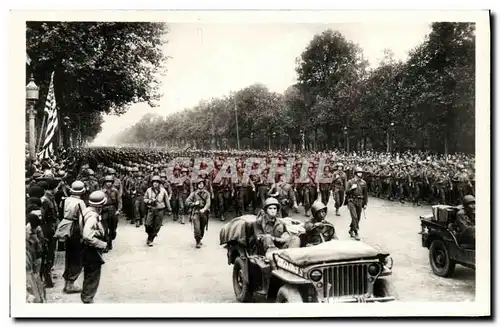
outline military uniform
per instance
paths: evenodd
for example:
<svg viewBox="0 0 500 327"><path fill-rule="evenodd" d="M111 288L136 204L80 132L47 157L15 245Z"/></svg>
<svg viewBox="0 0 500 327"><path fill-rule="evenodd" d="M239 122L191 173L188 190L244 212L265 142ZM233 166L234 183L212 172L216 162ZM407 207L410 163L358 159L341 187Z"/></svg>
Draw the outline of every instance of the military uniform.
<svg viewBox="0 0 500 327"><path fill-rule="evenodd" d="M122 209L122 202L117 189L112 186L109 188L105 187L101 190L104 192L107 199L106 205L102 209L101 217L102 219L102 223L105 233L105 237L107 241L108 246L106 251L113 249L112 243L116 236L117 227L118 223L117 210L119 213Z"/></svg>
<svg viewBox="0 0 500 327"><path fill-rule="evenodd" d="M319 187L321 196L321 201L326 205L328 204L331 192L332 192L332 185L334 185L330 182L326 183L319 183ZM330 169L325 169L325 171L322 177L326 179L330 179L334 176L333 175L329 170Z"/></svg>
<svg viewBox="0 0 500 327"><path fill-rule="evenodd" d="M84 218L83 231L83 240L82 261L84 272L84 278L81 295L81 299L83 303L92 303L98 288L100 281L101 271L101 267L104 262L102 255L103 250L107 248L108 244L105 240L105 233L101 217L92 206L84 210L83 214Z"/></svg>
<svg viewBox="0 0 500 327"><path fill-rule="evenodd" d="M44 280L46 287L53 288L52 273L52 269L54 264L56 247L57 247L57 240L54 236L58 225L58 213L57 206L53 194L47 191L41 199L42 204L41 211L42 214L41 225L44 237L44 244L41 271L41 276Z"/></svg>
<svg viewBox="0 0 500 327"><path fill-rule="evenodd" d="M276 194L275 198L280 202L280 208L279 212L281 217L285 218L289 216L289 212L292 207L296 206L296 201L295 194L291 185L283 181L275 184L270 189L269 193Z"/></svg>
<svg viewBox="0 0 500 327"><path fill-rule="evenodd" d="M147 245L152 246L154 239L158 234L162 225L165 209L171 211L170 204L167 192L160 184L158 188L150 187L147 190L144 196L144 201L148 208L147 218L145 224L146 233L148 234ZM160 183L160 179L153 177L150 182L157 181Z"/></svg>
<svg viewBox="0 0 500 327"><path fill-rule="evenodd" d="M186 200L186 205L191 208L192 212L192 220L194 232L194 237L196 241L196 246L198 249L201 245L201 241L204 236L205 229L208 225L209 214L210 204L210 193L205 189L199 189L192 192Z"/></svg>
<svg viewBox="0 0 500 327"><path fill-rule="evenodd" d="M364 207L366 207L368 201L367 184L363 179L356 176L348 181L346 185L347 206L350 212L351 217L351 221L349 233L352 237L359 239L358 233L359 229L359 222L361 218L361 212ZM355 171L361 171L359 168Z"/></svg>
<svg viewBox="0 0 500 327"><path fill-rule="evenodd" d="M347 176L344 171L343 172L340 168L333 173L333 183L332 181L334 198L335 203L336 215L340 215L339 212L340 207L343 205L344 201L345 193L345 189L347 182Z"/></svg>

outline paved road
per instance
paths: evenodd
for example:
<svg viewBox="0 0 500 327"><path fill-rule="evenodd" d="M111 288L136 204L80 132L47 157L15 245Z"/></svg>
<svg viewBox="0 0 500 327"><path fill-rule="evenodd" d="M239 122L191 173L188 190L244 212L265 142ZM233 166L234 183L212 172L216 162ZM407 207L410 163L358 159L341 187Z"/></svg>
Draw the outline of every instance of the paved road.
<svg viewBox="0 0 500 327"><path fill-rule="evenodd" d="M167 217L153 248L145 246L146 236L143 227L137 228L123 219L120 223L113 251L105 255L106 263L103 267L101 282L95 303L141 303L194 302L228 303L235 302L231 279L232 267L227 264L226 251L219 244L219 233L222 223L212 218L201 249L195 249L191 226L173 222L171 217ZM473 270L458 265L454 277L447 279L435 276L431 271L428 260L428 250L422 247L419 233L420 227L419 216L430 212L430 207L415 207L411 205L370 198L366 219L361 220L360 235L364 242L389 250L394 260L393 276L392 278L399 300L404 301L475 301L475 274ZM62 292L64 281L62 280L63 258L62 253L57 256L59 263L54 271L57 278L55 288L48 290L48 298L50 302L76 303L80 301L79 295L67 295ZM341 217L334 216L333 203L329 203L329 220L335 223L339 239L349 239L348 231L350 220L346 207L341 208ZM303 212L293 218L305 219ZM82 275L78 281L81 286Z"/></svg>

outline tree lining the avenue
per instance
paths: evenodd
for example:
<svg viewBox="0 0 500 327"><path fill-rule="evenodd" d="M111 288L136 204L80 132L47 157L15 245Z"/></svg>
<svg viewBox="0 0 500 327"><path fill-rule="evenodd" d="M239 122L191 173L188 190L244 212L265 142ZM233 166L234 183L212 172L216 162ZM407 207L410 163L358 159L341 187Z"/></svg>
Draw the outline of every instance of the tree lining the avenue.
<svg viewBox="0 0 500 327"><path fill-rule="evenodd" d="M162 48L166 41L165 37L168 31L164 23L133 22L50 22L28 21L26 28L26 51L30 61L26 67L26 82L32 75L40 89L39 99L36 103L38 136L43 121L45 102L49 88L50 76L54 71L54 87L61 134L59 136L66 146L75 146L91 140L100 132L104 114L120 115L126 112L132 103L145 102L157 107L160 96L159 89L159 77L165 73L165 58Z"/></svg>
<svg viewBox="0 0 500 327"><path fill-rule="evenodd" d="M432 23L432 29L423 42L411 51L406 61L397 61L389 49L377 69L369 69L361 48L336 31L328 30L315 36L296 60L297 83L288 87L283 93L270 92L263 84L254 84L227 96L200 101L196 106L164 117L147 113L137 123L114 136L112 141L119 145L213 148L267 149L313 150L340 149L357 150L370 149L376 151L418 149L440 152L474 152L475 136L475 45L474 23ZM40 100L36 103L38 131L41 124L51 73L54 72L54 85L62 137L66 146L76 146L92 140L101 130L104 114L122 115L134 103L144 102L156 107L160 98L159 76L166 73L166 59L162 48L166 41L167 27L164 23L106 22L27 22L27 54L32 60L27 67L27 82L32 73L40 90Z"/></svg>
<svg viewBox="0 0 500 327"><path fill-rule="evenodd" d="M202 101L195 107L163 117L151 114L145 115L139 122L115 136L114 141L122 145L157 145L174 147L194 146L198 148L237 148L239 135L240 148L301 150L302 145L309 150L343 149L356 150L370 149L378 151L415 149L439 152L474 152L475 134L475 46L474 23L432 23L432 30L423 43L412 50L405 62L395 60L390 50L385 50L385 56L379 67L369 71L361 49L337 32L329 30L315 36L297 60L297 83L291 86L282 94L270 91L261 84L251 85L229 96Z"/></svg>

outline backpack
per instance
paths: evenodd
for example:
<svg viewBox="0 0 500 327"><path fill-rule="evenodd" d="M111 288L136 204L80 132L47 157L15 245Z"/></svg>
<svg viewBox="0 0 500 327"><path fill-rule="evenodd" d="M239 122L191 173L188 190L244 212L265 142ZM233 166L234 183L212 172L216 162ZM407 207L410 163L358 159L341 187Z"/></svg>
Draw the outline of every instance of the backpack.
<svg viewBox="0 0 500 327"><path fill-rule="evenodd" d="M77 240L81 242L83 238L83 231L80 225L80 215L83 223L83 213L80 204L78 204L78 210L76 219L69 219L62 216L60 222L57 227L55 235L53 236L57 238L61 241L72 240L77 241ZM61 210L63 213L64 209L65 200L63 200L63 205Z"/></svg>

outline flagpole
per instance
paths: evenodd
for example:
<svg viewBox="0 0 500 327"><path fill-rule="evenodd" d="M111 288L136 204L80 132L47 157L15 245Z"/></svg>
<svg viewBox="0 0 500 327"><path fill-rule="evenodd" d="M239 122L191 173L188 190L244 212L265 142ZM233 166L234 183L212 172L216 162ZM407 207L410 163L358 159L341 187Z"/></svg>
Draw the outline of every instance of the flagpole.
<svg viewBox="0 0 500 327"><path fill-rule="evenodd" d="M38 140L36 149L36 153L38 153L40 148L42 138L44 134L44 129L46 118L46 114L44 113L43 119L40 131L40 134Z"/></svg>

